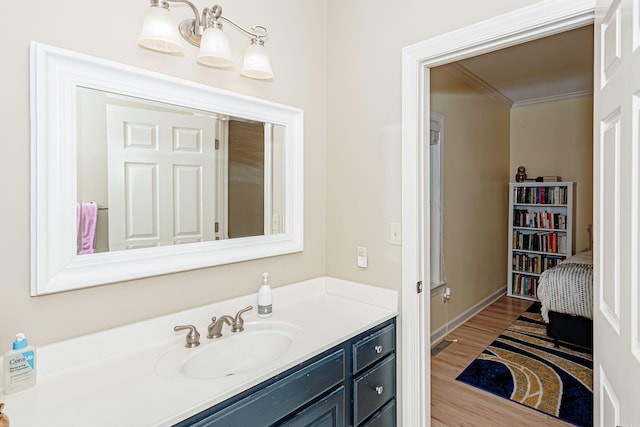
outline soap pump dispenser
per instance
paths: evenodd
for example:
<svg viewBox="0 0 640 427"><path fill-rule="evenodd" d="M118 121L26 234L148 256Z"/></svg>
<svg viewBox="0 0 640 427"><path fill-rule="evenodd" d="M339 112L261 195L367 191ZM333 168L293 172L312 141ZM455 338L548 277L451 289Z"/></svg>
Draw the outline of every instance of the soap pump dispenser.
<svg viewBox="0 0 640 427"><path fill-rule="evenodd" d="M268 273L263 273L262 285L260 287L258 294L258 317L262 318L266 318L271 317L272 313L272 294L271 289L269 285L268 278Z"/></svg>
<svg viewBox="0 0 640 427"><path fill-rule="evenodd" d="M14 342L11 350L5 353L4 357L3 380L3 393L8 394L20 391L35 385L36 379L36 351L34 346L28 344L27 340L24 333L18 333Z"/></svg>

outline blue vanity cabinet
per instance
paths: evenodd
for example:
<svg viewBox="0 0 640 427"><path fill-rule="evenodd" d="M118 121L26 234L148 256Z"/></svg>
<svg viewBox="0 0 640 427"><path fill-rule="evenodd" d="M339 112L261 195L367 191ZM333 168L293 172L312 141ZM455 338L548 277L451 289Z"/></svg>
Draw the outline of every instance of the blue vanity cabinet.
<svg viewBox="0 0 640 427"><path fill-rule="evenodd" d="M254 387L179 423L173 427L250 427L275 426L298 427L345 427L350 426L391 427L396 425L395 389L395 319L391 319L329 350Z"/></svg>
<svg viewBox="0 0 640 427"><path fill-rule="evenodd" d="M353 417L351 426L395 426L396 422L395 404L396 388L395 323L391 323L384 326L376 328L355 341L352 346L352 363Z"/></svg>
<svg viewBox="0 0 640 427"><path fill-rule="evenodd" d="M279 425L285 427L311 426L316 427L345 427L345 404L346 394L344 385L325 398L316 403Z"/></svg>
<svg viewBox="0 0 640 427"><path fill-rule="evenodd" d="M288 415L297 411L320 399L329 392L344 383L345 352L341 347L322 354L320 358L314 358L311 362L302 364L255 387L205 411L177 425L179 426L214 427L269 426L279 422Z"/></svg>
<svg viewBox="0 0 640 427"><path fill-rule="evenodd" d="M396 405L395 398L385 405L362 425L368 427L385 427L396 426Z"/></svg>

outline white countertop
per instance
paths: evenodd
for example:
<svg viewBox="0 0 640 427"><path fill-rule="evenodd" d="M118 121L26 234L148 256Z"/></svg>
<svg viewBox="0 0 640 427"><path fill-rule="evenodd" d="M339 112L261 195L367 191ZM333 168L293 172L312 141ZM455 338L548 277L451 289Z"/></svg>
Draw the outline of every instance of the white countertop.
<svg viewBox="0 0 640 427"><path fill-rule="evenodd" d="M356 335L397 314L398 298L395 291L323 277L291 285L275 288L273 292L273 316L267 320L293 323L304 330L304 339L280 359L258 370L213 380L169 379L156 374L155 364L166 351L184 346L186 331L173 332L174 325L194 324L201 335L201 348L207 344L207 327L212 316L231 315L251 304L255 308L243 316L247 325L261 321L256 314L257 293L49 345L37 349L37 382L34 388L9 395L0 395L0 401L5 403L4 411L10 418L12 427L169 426L227 399ZM232 335L226 325L223 334Z"/></svg>

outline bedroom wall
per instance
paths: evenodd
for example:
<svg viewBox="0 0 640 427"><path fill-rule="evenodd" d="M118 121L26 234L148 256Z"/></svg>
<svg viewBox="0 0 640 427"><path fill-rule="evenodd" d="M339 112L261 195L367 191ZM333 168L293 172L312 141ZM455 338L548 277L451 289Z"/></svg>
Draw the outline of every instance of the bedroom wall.
<svg viewBox="0 0 640 427"><path fill-rule="evenodd" d="M509 165L509 109L484 95L479 90L440 67L431 70L431 110L445 115L443 152L444 253L446 281L452 292L452 299L445 305L440 294L431 298L431 331L437 329L447 321L453 319L496 291L505 287L507 272L508 197Z"/></svg>
<svg viewBox="0 0 640 427"><path fill-rule="evenodd" d="M556 102L511 109L511 142L509 179L513 181L519 164L525 166L529 178L547 175L560 175L563 180L576 182L575 193L575 252L579 252L589 246L588 239L587 226L592 223L593 215L593 98L589 96Z"/></svg>
<svg viewBox="0 0 640 427"><path fill-rule="evenodd" d="M587 225L592 223L593 160L592 143L592 96L507 110L509 118L505 128L508 135L508 145L506 153L509 166L505 182L513 182L518 165L525 165L529 178L541 175L560 175L564 180L576 182L576 253L588 247ZM506 284L506 248L508 195L505 190L506 199L500 202L504 207L504 230L495 245L504 245L493 252L503 254L485 262L494 262L495 282L477 283L467 288L463 275L468 270L466 262L464 269L456 268L464 258L458 248L471 249L462 239L463 234L449 227L451 215L456 215L456 208L452 212L446 208L456 201L455 191L445 175L445 249L446 278L454 296L445 308L440 294L431 298L431 331L435 331L491 293L484 294L478 290L497 290ZM462 116L466 101L463 94L467 84L443 70L432 69L432 110L440 112L439 108L449 108L456 116ZM445 159L450 159L448 149L451 142L451 135L447 129L469 129L469 124L454 126L448 116L445 122ZM476 111L461 119L468 120L478 117ZM457 170L455 165L445 164L445 171ZM466 180L466 168L461 168L464 173L453 175ZM470 143L477 134L470 132L472 136L465 140ZM505 169L505 163L497 168ZM462 292L456 292L456 284Z"/></svg>

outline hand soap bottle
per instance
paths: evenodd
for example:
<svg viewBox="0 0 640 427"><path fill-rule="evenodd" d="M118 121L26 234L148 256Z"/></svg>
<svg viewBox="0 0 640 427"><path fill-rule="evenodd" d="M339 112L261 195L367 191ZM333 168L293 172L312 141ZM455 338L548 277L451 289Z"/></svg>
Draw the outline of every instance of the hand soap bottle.
<svg viewBox="0 0 640 427"><path fill-rule="evenodd" d="M272 294L271 289L268 282L268 272L263 274L262 284L260 287L258 294L258 317L263 318L269 318L272 314Z"/></svg>
<svg viewBox="0 0 640 427"><path fill-rule="evenodd" d="M17 333L16 339L13 343L13 349L6 352L4 356L3 379L3 393L8 394L20 391L26 389L35 385L36 379L36 351L34 346L30 345L29 346L24 333Z"/></svg>
<svg viewBox="0 0 640 427"><path fill-rule="evenodd" d="M9 427L10 425L10 421L8 416L2 412L4 408L5 403L0 403L0 427Z"/></svg>

